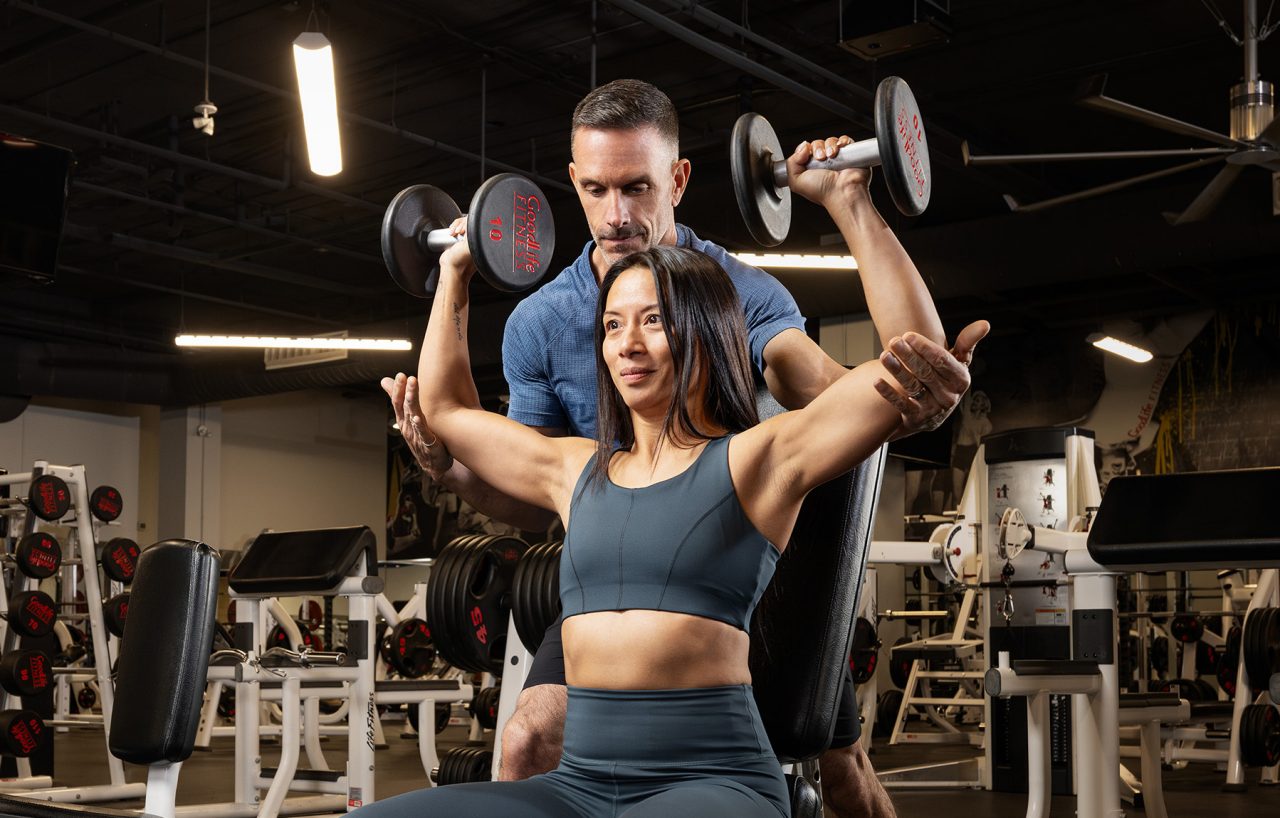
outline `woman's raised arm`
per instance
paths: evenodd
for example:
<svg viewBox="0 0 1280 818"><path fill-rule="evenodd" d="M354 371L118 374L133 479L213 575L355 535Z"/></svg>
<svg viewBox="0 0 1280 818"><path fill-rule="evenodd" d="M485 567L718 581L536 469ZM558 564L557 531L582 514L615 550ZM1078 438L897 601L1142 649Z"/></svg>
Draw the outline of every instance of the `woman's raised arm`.
<svg viewBox="0 0 1280 818"><path fill-rule="evenodd" d="M479 408L478 396L472 375L466 337L469 312L468 287L474 268L465 237L465 223L456 222L451 229L464 238L441 255L439 280L420 355L418 379L421 387L421 403L428 428L440 436L454 456L492 487L521 501L565 513L578 471L594 450L594 442L579 438L552 438L508 418Z"/></svg>

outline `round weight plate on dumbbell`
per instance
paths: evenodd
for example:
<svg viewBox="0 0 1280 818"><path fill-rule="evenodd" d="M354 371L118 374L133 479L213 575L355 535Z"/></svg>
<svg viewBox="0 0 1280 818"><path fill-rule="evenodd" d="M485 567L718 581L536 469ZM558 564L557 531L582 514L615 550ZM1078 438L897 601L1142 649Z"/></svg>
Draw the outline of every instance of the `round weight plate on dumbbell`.
<svg viewBox="0 0 1280 818"><path fill-rule="evenodd" d="M891 689L881 693L877 700L876 719L873 733L873 737L887 737L891 734L900 709L904 695L902 690Z"/></svg>
<svg viewBox="0 0 1280 818"><path fill-rule="evenodd" d="M1197 674L1204 675L1210 675L1214 674L1221 661L1218 651L1207 642L1202 640L1196 643L1195 666Z"/></svg>
<svg viewBox="0 0 1280 818"><path fill-rule="evenodd" d="M420 184L408 187L395 196L385 212L381 233L381 244L384 261L394 281L409 294L422 298L428 298L434 293L439 274L439 253L427 250L425 246L425 235L431 230L448 228L453 221L462 215L456 203L443 191L431 185Z"/></svg>
<svg viewBox="0 0 1280 818"><path fill-rule="evenodd" d="M387 660L404 678L419 678L429 672L434 665L436 653L433 644L429 627L423 619L411 618L402 621L392 628L388 638Z"/></svg>
<svg viewBox="0 0 1280 818"><path fill-rule="evenodd" d="M18 757L28 757L41 747L45 740L45 726L43 721L34 711L22 709L0 711L0 746L6 754Z"/></svg>
<svg viewBox="0 0 1280 818"><path fill-rule="evenodd" d="M1219 663L1215 673L1221 688L1229 697L1233 698L1235 692L1242 638L1242 627L1235 625L1228 630L1225 647L1219 652Z"/></svg>
<svg viewBox="0 0 1280 818"><path fill-rule="evenodd" d="M55 521L61 519L70 508L71 498L69 487L61 478L51 474L44 474L31 479L28 495L28 506L34 515L45 521Z"/></svg>
<svg viewBox="0 0 1280 818"><path fill-rule="evenodd" d="M1242 654L1251 687L1257 691L1264 689L1268 683L1280 650L1280 608L1258 608L1249 613L1244 626Z"/></svg>
<svg viewBox="0 0 1280 818"><path fill-rule="evenodd" d="M39 695L47 689L52 680L50 669L50 658L41 650L15 650L7 653L0 660L0 687L11 694L22 697Z"/></svg>
<svg viewBox="0 0 1280 818"><path fill-rule="evenodd" d="M753 238L762 246L769 247L777 246L787 237L791 221L792 206L790 188L776 188L772 163L785 160L788 154L784 152L777 136L767 119L757 113L749 112L739 117L732 131L730 141L730 161L735 193L741 214Z"/></svg>
<svg viewBox="0 0 1280 818"><path fill-rule="evenodd" d="M222 689L217 706L217 713L224 718L234 718L236 710L236 699L234 689L225 685Z"/></svg>
<svg viewBox="0 0 1280 818"><path fill-rule="evenodd" d="M1245 707L1240 720L1240 740L1241 760L1246 766L1261 767L1268 767L1280 762L1280 712L1275 705L1253 704Z"/></svg>
<svg viewBox="0 0 1280 818"><path fill-rule="evenodd" d="M876 137L882 169L893 201L900 211L909 216L919 216L927 208L931 195L931 176L929 153L923 123L914 97L907 83L898 77L887 77L878 85L874 100Z"/></svg>
<svg viewBox="0 0 1280 818"><path fill-rule="evenodd" d="M109 540L102 550L101 563L104 573L112 580L126 584L130 584L133 580L135 574L140 553L140 548L134 540L122 537Z"/></svg>
<svg viewBox="0 0 1280 818"><path fill-rule="evenodd" d="M460 669L502 675L505 663L506 623L509 615L511 582L520 557L527 545L515 537L487 536L464 542L455 541L445 548L449 553L443 571L439 562L433 569L428 585L428 619L437 651L450 664Z"/></svg>
<svg viewBox="0 0 1280 818"><path fill-rule="evenodd" d="M88 712L92 710L97 702L97 694L93 688L85 686L77 693L77 704L82 712Z"/></svg>
<svg viewBox="0 0 1280 818"><path fill-rule="evenodd" d="M1151 669L1157 673L1163 673L1167 671L1169 666L1168 649L1168 640L1162 636L1158 636L1153 639L1149 647L1148 654L1148 659Z"/></svg>
<svg viewBox="0 0 1280 818"><path fill-rule="evenodd" d="M554 252L555 238L554 218L541 190L530 180L515 173L501 173L487 179L473 195L467 216L467 233L471 251L479 272L495 288L512 293L528 290L544 277Z"/></svg>
<svg viewBox="0 0 1280 818"><path fill-rule="evenodd" d="M117 637L123 637L128 613L129 593L125 592L116 595L107 600L103 604L104 625L109 633Z"/></svg>
<svg viewBox="0 0 1280 818"><path fill-rule="evenodd" d="M1184 644L1198 642L1202 639L1204 632L1204 624L1198 617L1190 615L1179 615L1174 617L1170 625L1170 632L1174 639Z"/></svg>
<svg viewBox="0 0 1280 818"><path fill-rule="evenodd" d="M439 772L436 783L440 786L487 781L491 779L492 752L476 748L461 747L452 749L441 755L440 760Z"/></svg>
<svg viewBox="0 0 1280 818"><path fill-rule="evenodd" d="M874 625L864 617L858 617L855 624L849 662L853 684L864 684L873 677L878 663L878 650L880 643Z"/></svg>
<svg viewBox="0 0 1280 818"><path fill-rule="evenodd" d="M42 591L24 591L16 594L9 600L10 608L8 615L9 622L16 631L25 636L42 637L51 632L57 618L57 608L52 598Z"/></svg>
<svg viewBox="0 0 1280 818"><path fill-rule="evenodd" d="M288 635L282 625L276 624L268 634L266 648L277 647L293 649L290 644ZM315 649L316 641L310 630L304 623L296 622L300 637L298 649L310 648Z"/></svg>
<svg viewBox="0 0 1280 818"><path fill-rule="evenodd" d="M103 522L110 522L116 520L122 512L123 506L122 498L119 491L113 487L107 485L103 485L94 489L90 496L89 510L93 516Z"/></svg>
<svg viewBox="0 0 1280 818"><path fill-rule="evenodd" d="M453 540L443 549L429 577L427 599L427 622L432 631L434 645L439 655L452 665L452 657L460 657L464 652L462 634L461 613L462 603L458 597L458 577L462 567L469 555L468 545L480 538L476 535L467 535Z"/></svg>
<svg viewBox="0 0 1280 818"><path fill-rule="evenodd" d="M903 658L895 658L891 650L889 671L892 683L899 688L905 688L909 681L912 660ZM904 636L899 638L894 642L894 647L914 641L909 637Z"/></svg>
<svg viewBox="0 0 1280 818"><path fill-rule="evenodd" d="M43 579L53 576L60 568L62 556L60 544L56 538L45 532L33 532L20 540L15 551L15 558L18 569L26 576L38 579Z"/></svg>
<svg viewBox="0 0 1280 818"><path fill-rule="evenodd" d="M473 699L469 708L472 714L476 719L481 728L488 729L495 729L497 721L497 715L500 699L500 688L494 687L487 687L480 690Z"/></svg>

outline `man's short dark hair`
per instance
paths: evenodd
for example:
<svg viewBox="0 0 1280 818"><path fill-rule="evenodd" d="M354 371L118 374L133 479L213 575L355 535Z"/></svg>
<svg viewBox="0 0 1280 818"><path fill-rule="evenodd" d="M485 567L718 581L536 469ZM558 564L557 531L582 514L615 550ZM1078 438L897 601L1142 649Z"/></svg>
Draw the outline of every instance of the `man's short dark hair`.
<svg viewBox="0 0 1280 818"><path fill-rule="evenodd" d="M678 119L675 107L668 96L652 84L639 80L621 78L594 89L579 102L573 113L571 137L581 128L609 130L627 130L645 127L653 127L678 150Z"/></svg>

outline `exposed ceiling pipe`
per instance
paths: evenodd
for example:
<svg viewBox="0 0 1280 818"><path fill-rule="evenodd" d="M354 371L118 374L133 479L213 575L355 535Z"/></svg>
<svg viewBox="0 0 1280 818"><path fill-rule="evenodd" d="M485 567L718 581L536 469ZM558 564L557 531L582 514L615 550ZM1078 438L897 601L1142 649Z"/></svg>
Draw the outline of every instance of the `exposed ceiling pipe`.
<svg viewBox="0 0 1280 818"><path fill-rule="evenodd" d="M184 154L179 152L119 136L13 106L0 104L0 114L29 120L66 133L170 160L175 163L208 171L255 184L271 190L284 191L292 188L380 214L385 211L385 205L371 202L304 182L296 182L291 185L286 182Z"/></svg>
<svg viewBox="0 0 1280 818"><path fill-rule="evenodd" d="M857 111L802 83L764 66L740 53L691 30L657 11L633 0L604 0L610 4L648 23L654 27L744 72L789 91L799 97L847 121L871 127L871 119L866 113Z"/></svg>
<svg viewBox="0 0 1280 818"><path fill-rule="evenodd" d="M385 287L355 287L300 273L268 267L247 262L224 261L215 254L112 232L102 231L69 223L64 226L64 234L73 238L101 244L109 244L153 255L170 258L296 286L350 296L375 297L387 294L393 288Z"/></svg>
<svg viewBox="0 0 1280 818"><path fill-rule="evenodd" d="M873 92L815 63L748 29L712 12L703 6L683 0L660 0L667 6L675 10L688 14L697 20L723 33L741 37L773 52L788 62L832 83L849 93L866 101L871 101L874 96Z"/></svg>
<svg viewBox="0 0 1280 818"><path fill-rule="evenodd" d="M71 185L76 189L117 198L173 213L195 217L208 222L264 236L274 240L287 242L381 266L383 262L382 258L294 234L267 228L184 206L124 192L112 188L77 180Z"/></svg>
<svg viewBox="0 0 1280 818"><path fill-rule="evenodd" d="M691 30L682 24L635 0L604 0L684 42L751 75L784 89L851 123L873 130L873 118L868 112L855 110L804 84L766 67L738 52ZM863 100L872 99L874 95L869 91L724 18L718 16L694 3L681 2L677 0L661 0L668 6L690 14L696 19L722 32L744 37L776 53L788 63L835 83L843 90ZM926 127L931 135L959 143L961 138L929 120ZM964 166L948 155L932 152L934 163L958 169Z"/></svg>
<svg viewBox="0 0 1280 818"><path fill-rule="evenodd" d="M230 307L251 312L282 317L329 327L345 327L348 323L248 303L214 296L189 290L168 287L125 277L115 274L110 275L75 266L59 264L58 272L66 272L76 275L110 281L115 285L132 287Z"/></svg>
<svg viewBox="0 0 1280 818"><path fill-rule="evenodd" d="M39 16L153 55L201 70L205 70L205 63L131 37L25 2L10 0L9 6ZM473 161L480 161L481 157L477 154L401 128L339 108L340 118L400 137L406 140ZM207 67L210 74L231 80L256 90L295 102L299 101L297 94L237 73L211 65ZM488 164L501 170L519 173L550 187L569 192L573 191L572 186L564 182L537 174L510 164L488 159Z"/></svg>

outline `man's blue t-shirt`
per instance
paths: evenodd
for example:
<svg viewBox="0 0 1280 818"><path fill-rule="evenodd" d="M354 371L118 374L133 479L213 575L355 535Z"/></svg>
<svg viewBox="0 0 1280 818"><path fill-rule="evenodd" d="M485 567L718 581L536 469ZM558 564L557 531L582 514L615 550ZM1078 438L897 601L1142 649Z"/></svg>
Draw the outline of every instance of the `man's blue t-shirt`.
<svg viewBox="0 0 1280 818"><path fill-rule="evenodd" d="M594 245L590 240L574 263L517 305L506 323L502 347L503 367L510 394L508 416L526 425L567 429L570 434L594 439L596 431L596 360L600 351L595 348L594 323L599 287L589 258ZM677 245L705 253L719 263L732 279L744 309L751 357L758 374L764 370L763 351L769 340L787 328L804 329L804 321L792 296L775 278L730 256L724 248L698 238L689 228L677 224Z"/></svg>

